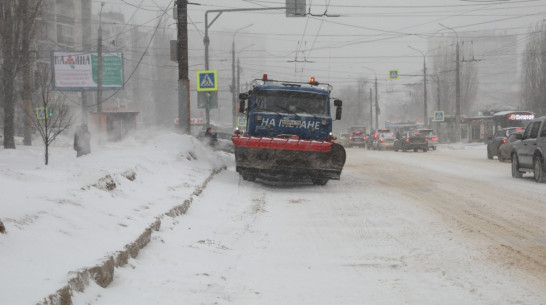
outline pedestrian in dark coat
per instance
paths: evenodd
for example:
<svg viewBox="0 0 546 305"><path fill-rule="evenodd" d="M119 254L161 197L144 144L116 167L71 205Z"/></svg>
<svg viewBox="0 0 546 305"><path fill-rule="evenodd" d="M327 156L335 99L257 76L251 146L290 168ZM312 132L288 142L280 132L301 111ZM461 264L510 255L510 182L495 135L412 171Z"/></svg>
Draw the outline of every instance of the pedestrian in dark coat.
<svg viewBox="0 0 546 305"><path fill-rule="evenodd" d="M214 131L213 133L211 126L206 129L205 136L205 143L211 146L215 146L215 145L217 141L217 135Z"/></svg>
<svg viewBox="0 0 546 305"><path fill-rule="evenodd" d="M74 149L75 149L77 153L77 157L88 154L91 152L90 143L90 134L88 130L88 126L85 124L83 124L79 126L74 135Z"/></svg>

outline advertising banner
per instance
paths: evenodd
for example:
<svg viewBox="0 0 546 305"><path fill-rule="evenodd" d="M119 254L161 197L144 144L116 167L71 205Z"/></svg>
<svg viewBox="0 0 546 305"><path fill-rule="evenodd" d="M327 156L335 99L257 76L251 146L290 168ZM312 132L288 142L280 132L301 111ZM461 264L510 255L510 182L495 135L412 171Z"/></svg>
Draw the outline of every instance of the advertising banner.
<svg viewBox="0 0 546 305"><path fill-rule="evenodd" d="M52 74L54 79L54 89L62 91L70 91L97 90L98 84L97 70L98 64L98 56L96 52L61 52L53 51L51 57ZM117 90L122 89L124 84L123 73L123 57L121 52L102 52L102 90Z"/></svg>

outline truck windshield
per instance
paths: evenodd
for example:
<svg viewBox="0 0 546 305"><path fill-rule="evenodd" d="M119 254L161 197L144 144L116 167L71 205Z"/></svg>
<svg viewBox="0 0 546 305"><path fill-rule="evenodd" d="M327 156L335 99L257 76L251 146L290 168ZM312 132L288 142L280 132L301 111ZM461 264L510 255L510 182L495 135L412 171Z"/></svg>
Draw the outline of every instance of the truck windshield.
<svg viewBox="0 0 546 305"><path fill-rule="evenodd" d="M288 91L278 90L265 90L257 92L254 105L255 111L263 111L281 113L304 113L316 115L328 115L328 104L329 100L327 95L305 92Z"/></svg>

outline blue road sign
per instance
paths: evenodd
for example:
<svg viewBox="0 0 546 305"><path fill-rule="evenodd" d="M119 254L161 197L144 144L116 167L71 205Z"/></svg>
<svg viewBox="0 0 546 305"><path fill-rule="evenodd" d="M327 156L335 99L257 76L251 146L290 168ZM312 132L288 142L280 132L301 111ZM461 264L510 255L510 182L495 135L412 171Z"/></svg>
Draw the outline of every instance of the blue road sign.
<svg viewBox="0 0 546 305"><path fill-rule="evenodd" d="M434 115L433 121L438 122L443 122L445 120L444 117L444 111L436 111L435 110Z"/></svg>
<svg viewBox="0 0 546 305"><path fill-rule="evenodd" d="M209 71L197 71L197 91L217 91L218 89L217 78L217 72L216 70L213 70Z"/></svg>
<svg viewBox="0 0 546 305"><path fill-rule="evenodd" d="M389 79L399 79L399 71L397 70L390 70L389 73Z"/></svg>

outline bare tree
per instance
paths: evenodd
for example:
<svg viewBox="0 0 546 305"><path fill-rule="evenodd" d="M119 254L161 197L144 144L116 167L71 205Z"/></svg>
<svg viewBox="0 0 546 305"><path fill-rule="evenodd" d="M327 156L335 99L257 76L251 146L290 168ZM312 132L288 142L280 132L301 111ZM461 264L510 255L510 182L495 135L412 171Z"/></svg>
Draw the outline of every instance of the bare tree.
<svg viewBox="0 0 546 305"><path fill-rule="evenodd" d="M2 0L0 3L0 41L2 57L2 69L1 84L3 88L4 118L4 148L9 149L15 149L15 142L14 138L15 134L14 125L16 96L15 95L15 79L18 71L25 65L29 65L28 56L31 36L34 31L35 21L41 6L43 0L30 1L32 0Z"/></svg>
<svg viewBox="0 0 546 305"><path fill-rule="evenodd" d="M522 61L521 93L524 105L529 110L541 114L546 112L546 104L544 101L544 96L546 92L546 25L543 23L530 28L531 35L525 50Z"/></svg>
<svg viewBox="0 0 546 305"><path fill-rule="evenodd" d="M68 106L64 104L64 99L53 91L52 81L49 65L43 64L37 68L38 95L38 100L33 106L32 113L27 113L28 117L32 118L33 125L38 130L45 147L45 165L48 165L49 157L49 146L56 138L60 134L71 126L73 119Z"/></svg>

